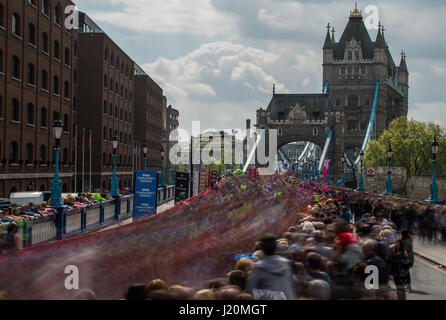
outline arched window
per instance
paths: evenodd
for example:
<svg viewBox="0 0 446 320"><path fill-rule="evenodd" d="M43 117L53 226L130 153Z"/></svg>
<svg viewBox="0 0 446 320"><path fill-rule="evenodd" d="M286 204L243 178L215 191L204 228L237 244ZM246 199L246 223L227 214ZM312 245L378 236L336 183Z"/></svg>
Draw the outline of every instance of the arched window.
<svg viewBox="0 0 446 320"><path fill-rule="evenodd" d="M59 120L60 120L60 116L58 112L56 111L53 112L53 124L54 122L54 121Z"/></svg>
<svg viewBox="0 0 446 320"><path fill-rule="evenodd" d="M60 60L60 44L58 40L55 40L54 43L54 56L55 58Z"/></svg>
<svg viewBox="0 0 446 320"><path fill-rule="evenodd" d="M105 151L102 156L102 160L103 166L106 166L106 161L107 159ZM104 184L106 182L103 182L103 186Z"/></svg>
<svg viewBox="0 0 446 320"><path fill-rule="evenodd" d="M68 149L66 148L63 149L62 157L62 161L64 165L67 165L68 163Z"/></svg>
<svg viewBox="0 0 446 320"><path fill-rule="evenodd" d="M352 51L348 51L348 60L352 60Z"/></svg>
<svg viewBox="0 0 446 320"><path fill-rule="evenodd" d="M107 75L104 75L104 87L107 88L108 88L108 80Z"/></svg>
<svg viewBox="0 0 446 320"><path fill-rule="evenodd" d="M37 44L36 43L35 28L33 24L31 22L28 26L28 42L33 45Z"/></svg>
<svg viewBox="0 0 446 320"><path fill-rule="evenodd" d="M28 143L26 147L26 155L25 160L27 164L32 163L33 161L33 145L30 143Z"/></svg>
<svg viewBox="0 0 446 320"><path fill-rule="evenodd" d="M10 162L13 163L17 163L18 161L18 146L17 142L14 141L10 143Z"/></svg>
<svg viewBox="0 0 446 320"><path fill-rule="evenodd" d="M49 51L48 38L48 34L44 32L42 34L42 50L46 53L50 52Z"/></svg>
<svg viewBox="0 0 446 320"><path fill-rule="evenodd" d="M28 84L35 84L35 68L33 64L31 63L29 63L27 67L27 80Z"/></svg>
<svg viewBox="0 0 446 320"><path fill-rule="evenodd" d="M48 16L49 16L49 0L42 0L42 13Z"/></svg>
<svg viewBox="0 0 446 320"><path fill-rule="evenodd" d="M107 138L107 132L106 127L103 127L103 140L106 140Z"/></svg>
<svg viewBox="0 0 446 320"><path fill-rule="evenodd" d="M40 147L39 154L39 161L42 165L43 164L46 162L46 149L45 145L41 145Z"/></svg>
<svg viewBox="0 0 446 320"><path fill-rule="evenodd" d="M104 115L105 114L107 114L107 101L104 101L103 108Z"/></svg>
<svg viewBox="0 0 446 320"><path fill-rule="evenodd" d="M65 48L64 62L66 65L70 65L70 52L69 48Z"/></svg>
<svg viewBox="0 0 446 320"><path fill-rule="evenodd" d="M119 107L115 106L115 118L118 119L118 108Z"/></svg>
<svg viewBox="0 0 446 320"><path fill-rule="evenodd" d="M59 25L61 25L61 12L59 4L57 4L54 9L54 22Z"/></svg>
<svg viewBox="0 0 446 320"><path fill-rule="evenodd" d="M59 87L60 83L59 78L58 76L54 76L53 83L53 91L55 94L59 94L60 93L60 89Z"/></svg>
<svg viewBox="0 0 446 320"><path fill-rule="evenodd" d="M120 112L120 120L123 120L123 110L121 107Z"/></svg>
<svg viewBox="0 0 446 320"><path fill-rule="evenodd" d="M34 108L33 104L29 103L27 106L27 124L34 124Z"/></svg>
<svg viewBox="0 0 446 320"><path fill-rule="evenodd" d="M112 130L110 127L109 132L109 140L112 141L113 133L112 134Z"/></svg>
<svg viewBox="0 0 446 320"><path fill-rule="evenodd" d="M67 132L69 132L69 127L70 129L69 122L69 117L66 113L64 116L63 124L64 126L64 131Z"/></svg>
<svg viewBox="0 0 446 320"><path fill-rule="evenodd" d="M109 51L108 47L105 48L104 59L107 63L109 59Z"/></svg>
<svg viewBox="0 0 446 320"><path fill-rule="evenodd" d="M20 61L18 57L17 56L13 56L12 58L11 73L12 77L19 79L20 79Z"/></svg>
<svg viewBox="0 0 446 320"><path fill-rule="evenodd" d="M43 184L42 184L39 189L39 191L46 191L46 186Z"/></svg>
<svg viewBox="0 0 446 320"><path fill-rule="evenodd" d="M78 42L76 39L74 42L73 52L73 56L75 57L78 57Z"/></svg>
<svg viewBox="0 0 446 320"><path fill-rule="evenodd" d="M19 102L15 97L11 102L11 120L15 121L19 121Z"/></svg>
<svg viewBox="0 0 446 320"><path fill-rule="evenodd" d="M109 90L113 91L113 80L114 79L110 78Z"/></svg>
<svg viewBox="0 0 446 320"><path fill-rule="evenodd" d="M110 111L109 114L111 116L113 116L113 108L112 103L110 103L109 110Z"/></svg>
<svg viewBox="0 0 446 320"><path fill-rule="evenodd" d="M4 16L5 12L4 11L4 7L2 3L0 3L0 26L3 26L4 28L5 24L5 20Z"/></svg>
<svg viewBox="0 0 446 320"><path fill-rule="evenodd" d="M114 66L115 60L114 52L112 52L111 55L110 62L111 66Z"/></svg>
<svg viewBox="0 0 446 320"><path fill-rule="evenodd" d="M0 49L0 73L4 73L4 64L3 51L4 50Z"/></svg>
<svg viewBox="0 0 446 320"><path fill-rule="evenodd" d="M17 192L17 188L14 186L13 186L10 191L10 194L15 193Z"/></svg>
<svg viewBox="0 0 446 320"><path fill-rule="evenodd" d="M68 99L69 97L70 99L70 86L68 81L65 81L64 84L64 97Z"/></svg>
<svg viewBox="0 0 446 320"><path fill-rule="evenodd" d="M348 106L351 107L355 107L359 106L359 97L356 95L352 95L348 96Z"/></svg>
<svg viewBox="0 0 446 320"><path fill-rule="evenodd" d="M73 97L72 101L73 99L73 109L76 110L77 106L77 102L76 97Z"/></svg>
<svg viewBox="0 0 446 320"><path fill-rule="evenodd" d="M21 21L20 17L17 13L13 13L12 18L12 33L18 36L21 36Z"/></svg>
<svg viewBox="0 0 446 320"><path fill-rule="evenodd" d="M47 112L46 108L42 107L40 113L40 125L43 127L47 127Z"/></svg>

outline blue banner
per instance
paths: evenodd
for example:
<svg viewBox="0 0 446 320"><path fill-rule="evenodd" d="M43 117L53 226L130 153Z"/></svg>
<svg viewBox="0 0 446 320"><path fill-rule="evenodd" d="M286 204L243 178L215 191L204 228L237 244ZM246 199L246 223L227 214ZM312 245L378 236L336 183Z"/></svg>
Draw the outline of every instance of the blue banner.
<svg viewBox="0 0 446 320"><path fill-rule="evenodd" d="M157 204L157 172L153 171L136 171L135 192L133 216L134 220L137 220L149 216L156 214Z"/></svg>

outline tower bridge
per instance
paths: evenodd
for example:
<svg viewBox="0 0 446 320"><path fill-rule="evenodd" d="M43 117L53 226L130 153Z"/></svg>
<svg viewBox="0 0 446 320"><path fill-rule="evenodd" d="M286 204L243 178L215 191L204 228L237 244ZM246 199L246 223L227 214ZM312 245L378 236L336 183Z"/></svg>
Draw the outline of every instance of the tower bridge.
<svg viewBox="0 0 446 320"><path fill-rule="evenodd" d="M323 159L330 159L331 175L340 176L342 166L341 159L343 154L354 163L358 163L358 156L361 150L365 151L369 140L378 138L388 126L393 119L408 115L409 76L405 53L401 51L401 59L398 67L395 63L385 38L385 28L380 22L375 41L372 41L363 20L362 12L356 8L350 14L348 22L339 41L336 41L334 28L328 24L323 50L323 93L307 94L280 94L273 91L273 96L266 109L260 108L257 112L256 128L261 129L276 129L278 133L278 149L291 142L304 141L317 145L321 150L327 145L326 153L321 155Z"/></svg>

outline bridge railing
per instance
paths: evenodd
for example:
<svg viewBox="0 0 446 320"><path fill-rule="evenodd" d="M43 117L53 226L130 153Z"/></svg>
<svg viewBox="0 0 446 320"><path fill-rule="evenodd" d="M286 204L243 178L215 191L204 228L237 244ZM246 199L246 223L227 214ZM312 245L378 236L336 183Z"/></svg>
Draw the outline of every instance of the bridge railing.
<svg viewBox="0 0 446 320"><path fill-rule="evenodd" d="M79 209L69 207L65 207L54 216L50 215L46 217L33 221L24 221L19 224L19 230L17 234L20 243L18 247L22 248L32 246L81 234L89 231L93 231L105 226L110 225L120 220L132 217L133 211L134 195L128 195L112 200L94 204L90 206L85 205ZM158 188L158 205L162 205L175 199L175 186L166 186ZM3 232L7 230L8 224L2 224L1 228ZM60 230L57 229L60 225Z"/></svg>

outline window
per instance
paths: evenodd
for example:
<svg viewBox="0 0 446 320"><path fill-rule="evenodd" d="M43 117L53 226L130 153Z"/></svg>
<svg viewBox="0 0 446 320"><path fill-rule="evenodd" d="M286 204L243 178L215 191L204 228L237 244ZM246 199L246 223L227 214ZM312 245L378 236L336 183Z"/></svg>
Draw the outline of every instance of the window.
<svg viewBox="0 0 446 320"><path fill-rule="evenodd" d="M104 112L103 110L104 114L107 114L107 101L104 101L104 110L103 108Z"/></svg>
<svg viewBox="0 0 446 320"><path fill-rule="evenodd" d="M132 120L132 115L133 114L129 113L129 122L133 121Z"/></svg>
<svg viewBox="0 0 446 320"><path fill-rule="evenodd" d="M4 13L4 8L2 4L0 2L0 26L3 26L4 28L5 24Z"/></svg>
<svg viewBox="0 0 446 320"><path fill-rule="evenodd" d="M364 66L362 66L361 69L361 74L365 75L367 72L367 68Z"/></svg>
<svg viewBox="0 0 446 320"><path fill-rule="evenodd" d="M336 99L336 106L341 106L341 99L337 98L339 99Z"/></svg>
<svg viewBox="0 0 446 320"><path fill-rule="evenodd" d="M359 51L355 51L355 59L359 59L360 58Z"/></svg>
<svg viewBox="0 0 446 320"><path fill-rule="evenodd" d="M49 0L42 0L42 13L48 16L49 16Z"/></svg>
<svg viewBox="0 0 446 320"><path fill-rule="evenodd" d="M109 88L112 92L113 90L113 80L114 79L110 78Z"/></svg>
<svg viewBox="0 0 446 320"><path fill-rule="evenodd" d="M113 108L112 103L110 103L109 110L109 115L112 116L113 116Z"/></svg>
<svg viewBox="0 0 446 320"><path fill-rule="evenodd" d="M33 161L33 145L29 143L28 143L26 147L26 151L25 160L27 164L32 163Z"/></svg>
<svg viewBox="0 0 446 320"><path fill-rule="evenodd" d="M66 114L65 113L63 123L64 127L64 131L67 132L69 132L69 116Z"/></svg>
<svg viewBox="0 0 446 320"><path fill-rule="evenodd" d="M30 84L34 85L35 83L35 68L33 64L31 63L29 63L27 67L27 80L28 84Z"/></svg>
<svg viewBox="0 0 446 320"><path fill-rule="evenodd" d="M60 60L60 46L59 41L55 40L54 43L54 56L55 58Z"/></svg>
<svg viewBox="0 0 446 320"><path fill-rule="evenodd" d="M12 18L12 33L18 36L21 36L21 22L20 17L17 13L13 13Z"/></svg>
<svg viewBox="0 0 446 320"><path fill-rule="evenodd" d="M11 71L12 77L19 79L20 79L20 61L18 57L17 56L13 56L12 59Z"/></svg>
<svg viewBox="0 0 446 320"><path fill-rule="evenodd" d="M359 106L359 97L356 95L352 95L348 97L348 106L351 107L355 107Z"/></svg>
<svg viewBox="0 0 446 320"><path fill-rule="evenodd" d="M115 106L115 118L118 118L118 108L119 107Z"/></svg>
<svg viewBox="0 0 446 320"><path fill-rule="evenodd" d="M4 73L4 66L3 51L4 50L0 49L0 73Z"/></svg>
<svg viewBox="0 0 446 320"><path fill-rule="evenodd" d="M107 63L109 59L109 51L108 47L105 48L104 59Z"/></svg>
<svg viewBox="0 0 446 320"><path fill-rule="evenodd" d="M113 133L112 134L112 130L110 127L109 132L109 140L112 141Z"/></svg>
<svg viewBox="0 0 446 320"><path fill-rule="evenodd" d="M40 146L39 155L39 160L41 164L45 163L46 161L46 147L43 145Z"/></svg>
<svg viewBox="0 0 446 320"><path fill-rule="evenodd" d="M282 128L278 128L278 135L281 136L282 134Z"/></svg>
<svg viewBox="0 0 446 320"><path fill-rule="evenodd" d="M11 102L11 120L15 121L19 121L19 104L18 100L14 98Z"/></svg>
<svg viewBox="0 0 446 320"><path fill-rule="evenodd" d="M118 95L119 92L118 87L118 83L116 80L115 87L115 91Z"/></svg>
<svg viewBox="0 0 446 320"><path fill-rule="evenodd" d="M17 163L18 161L18 146L17 142L13 141L10 145L10 162L13 163Z"/></svg>
<svg viewBox="0 0 446 320"><path fill-rule="evenodd" d="M64 84L64 97L68 99L70 98L70 86L68 81L65 81Z"/></svg>
<svg viewBox="0 0 446 320"><path fill-rule="evenodd" d="M57 120L60 120L60 117L58 112L56 111L54 111L53 114L53 122Z"/></svg>
<svg viewBox="0 0 446 320"><path fill-rule="evenodd" d="M355 66L354 69L354 73L355 75L359 75L359 66Z"/></svg>
<svg viewBox="0 0 446 320"><path fill-rule="evenodd" d="M340 69L340 73L341 75L345 75L345 67L341 67Z"/></svg>
<svg viewBox="0 0 446 320"><path fill-rule="evenodd" d="M358 131L358 121L356 120L348 120L347 123L347 131Z"/></svg>
<svg viewBox="0 0 446 320"><path fill-rule="evenodd" d="M352 51L348 51L348 60L352 60Z"/></svg>
<svg viewBox="0 0 446 320"><path fill-rule="evenodd" d="M104 87L107 88L108 86L108 80L107 75L104 75Z"/></svg>
<svg viewBox="0 0 446 320"><path fill-rule="evenodd" d="M65 48L64 62L66 65L70 65L70 52L69 48Z"/></svg>
<svg viewBox="0 0 446 320"><path fill-rule="evenodd" d="M112 51L111 56L110 62L111 66L114 66L115 61L114 54Z"/></svg>
<svg viewBox="0 0 446 320"><path fill-rule="evenodd" d="M77 102L76 97L73 97L72 101L73 99L72 106L73 104L73 109L76 110L77 106Z"/></svg>
<svg viewBox="0 0 446 320"><path fill-rule="evenodd" d="M46 70L42 70L41 73L41 88L45 90L48 90L48 72Z"/></svg>
<svg viewBox="0 0 446 320"><path fill-rule="evenodd" d="M28 42L33 45L37 44L36 43L35 32L35 28L33 24L31 22L28 26Z"/></svg>
<svg viewBox="0 0 446 320"><path fill-rule="evenodd" d="M107 131L105 126L103 129L103 139L106 140L107 138Z"/></svg>
<svg viewBox="0 0 446 320"><path fill-rule="evenodd" d="M26 118L27 124L34 124L34 108L33 104L29 103L27 106L27 116Z"/></svg>
<svg viewBox="0 0 446 320"><path fill-rule="evenodd" d="M78 42L76 39L74 42L74 46L73 53L74 57L78 57Z"/></svg>
<svg viewBox="0 0 446 320"><path fill-rule="evenodd" d="M350 75L352 74L352 68L350 65L347 69L347 74Z"/></svg>
<svg viewBox="0 0 446 320"><path fill-rule="evenodd" d="M61 13L60 6L57 4L54 9L54 22L59 25L61 25Z"/></svg>
<svg viewBox="0 0 446 320"><path fill-rule="evenodd" d="M47 127L47 112L46 108L42 107L44 108L41 108L40 117L40 123L41 127Z"/></svg>
<svg viewBox="0 0 446 320"><path fill-rule="evenodd" d="M59 78L58 76L54 76L53 81L53 90L54 94L58 94L60 93L59 82Z"/></svg>
<svg viewBox="0 0 446 320"><path fill-rule="evenodd" d="M365 104L367 106L371 106L371 100L370 99L366 99Z"/></svg>
<svg viewBox="0 0 446 320"><path fill-rule="evenodd" d="M43 32L42 35L42 51L45 51L43 52L48 53L49 51L48 41L48 37L47 33Z"/></svg>
<svg viewBox="0 0 446 320"><path fill-rule="evenodd" d="M123 110L121 107L120 112L120 120L123 120Z"/></svg>
<svg viewBox="0 0 446 320"><path fill-rule="evenodd" d="M76 85L77 83L77 72L75 69L73 72L73 81Z"/></svg>

